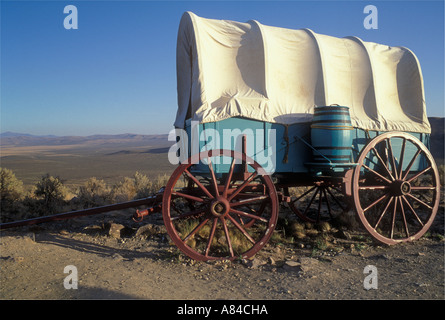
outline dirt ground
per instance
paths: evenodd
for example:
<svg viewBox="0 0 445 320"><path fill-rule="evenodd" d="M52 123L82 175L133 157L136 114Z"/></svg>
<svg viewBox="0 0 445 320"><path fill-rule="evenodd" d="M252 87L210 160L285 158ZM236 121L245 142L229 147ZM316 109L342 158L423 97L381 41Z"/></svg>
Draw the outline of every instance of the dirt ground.
<svg viewBox="0 0 445 320"><path fill-rule="evenodd" d="M388 300L401 299L444 300L444 243L443 236L427 236L413 243L402 244L390 247L362 241L334 238L337 250L315 250L315 242L293 243L271 242L249 261L197 262L186 257L171 243L159 219L144 222L141 228L127 222L126 229L133 232L125 234L125 229L119 229L122 213L115 213L110 215L86 217L2 231L0 241L1 300L14 300L130 299L165 300L243 300L262 301L271 300ZM438 227L443 235L443 214L437 215L433 229ZM77 288L73 288L76 277L77 270ZM112 233L112 229L120 230L118 234Z"/></svg>

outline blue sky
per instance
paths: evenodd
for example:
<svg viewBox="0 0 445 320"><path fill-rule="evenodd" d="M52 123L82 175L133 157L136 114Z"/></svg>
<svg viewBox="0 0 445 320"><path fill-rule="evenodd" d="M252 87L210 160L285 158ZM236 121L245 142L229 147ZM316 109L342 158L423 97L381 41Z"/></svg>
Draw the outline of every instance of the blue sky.
<svg viewBox="0 0 445 320"><path fill-rule="evenodd" d="M175 55L177 31L182 12L189 11L206 18L233 20L243 22L254 19L263 24L294 29L309 28L318 33L341 37L353 35L367 41L410 48L418 57L423 71L428 116L444 117L444 1L143 1L116 1L1 1L1 132L9 131L36 134L77 135L132 133L145 134L168 133L172 128L176 112L176 68ZM78 30L66 30L62 24L66 16L63 12L65 5L76 5L78 12ZM370 3L378 8L378 30L366 30L362 22L367 15L362 11Z"/></svg>

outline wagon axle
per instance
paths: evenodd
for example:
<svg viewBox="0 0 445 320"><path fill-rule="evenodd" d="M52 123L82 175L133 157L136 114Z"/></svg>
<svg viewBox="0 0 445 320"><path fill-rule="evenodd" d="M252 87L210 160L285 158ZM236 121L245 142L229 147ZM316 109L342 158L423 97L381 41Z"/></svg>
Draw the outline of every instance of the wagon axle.
<svg viewBox="0 0 445 320"><path fill-rule="evenodd" d="M222 197L218 197L211 202L210 206L210 210L209 210L212 215L218 218L225 216L229 211L230 209L230 204L226 199Z"/></svg>

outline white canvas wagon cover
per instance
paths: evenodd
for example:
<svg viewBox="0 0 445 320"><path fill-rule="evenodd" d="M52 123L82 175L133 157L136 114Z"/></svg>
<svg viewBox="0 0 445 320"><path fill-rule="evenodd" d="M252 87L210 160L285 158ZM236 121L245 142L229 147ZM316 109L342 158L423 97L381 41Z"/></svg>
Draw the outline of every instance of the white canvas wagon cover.
<svg viewBox="0 0 445 320"><path fill-rule="evenodd" d="M318 34L308 29L293 30L263 25L254 20L246 23L201 18L188 11L182 17L179 28L177 43L177 74L178 110L174 127L183 128L187 117L202 123L213 122L237 116L274 123L291 124L311 121L315 106L336 104L350 107L352 124L356 127L371 130L431 133L426 113L422 73L416 56L409 49L365 42L356 37L339 38Z"/></svg>

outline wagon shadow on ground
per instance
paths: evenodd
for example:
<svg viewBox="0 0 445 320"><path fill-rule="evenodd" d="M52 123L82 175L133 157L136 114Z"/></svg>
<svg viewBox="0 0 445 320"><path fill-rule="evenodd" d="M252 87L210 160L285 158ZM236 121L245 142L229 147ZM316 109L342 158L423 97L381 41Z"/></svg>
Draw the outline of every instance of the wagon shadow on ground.
<svg viewBox="0 0 445 320"><path fill-rule="evenodd" d="M115 290L107 289L96 287L81 286L74 290L67 290L60 286L56 286L52 289L54 290L53 294L57 296L60 302L60 299L65 300L124 300L132 300L141 299L140 297L133 295L126 294Z"/></svg>
<svg viewBox="0 0 445 320"><path fill-rule="evenodd" d="M102 258L113 259L119 261L131 261L137 259L149 259L153 261L163 261L167 262L178 261L186 262L190 259L181 253L178 248L169 242L169 237L164 231L151 235L138 236L137 229L133 229L130 233L124 234L118 239L110 237L106 230L102 229L92 232L89 225L76 232L62 232L54 233L50 232L36 233L36 241L42 243L49 244L82 252L94 254ZM269 244L269 248L290 248L298 250L302 255L316 257L335 255L350 252L358 252L367 248L382 246L382 244L373 240L367 233L360 228L354 218L354 213L351 211L343 215L341 219L318 225L303 222L294 218L287 210L282 210L285 214L281 216ZM442 205L429 233L424 237L439 240L443 239L444 231L443 223L444 209ZM139 228L156 225L148 223ZM257 256L262 256L264 252L259 252Z"/></svg>
<svg viewBox="0 0 445 320"><path fill-rule="evenodd" d="M69 236L65 236L58 234L46 233L43 235L36 237L36 242L54 245L64 248L75 250L80 252L93 254L103 258L107 258L114 259L118 261L130 261L135 259L144 258L155 260L166 260L172 257L172 254L165 248L160 248L152 247L153 250L143 252L136 250L133 248L128 249L124 248L119 248L118 245L114 246L110 246L102 243L95 243L91 242L91 239L87 239L83 240L75 239Z"/></svg>

